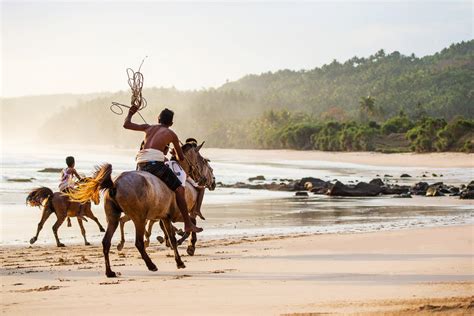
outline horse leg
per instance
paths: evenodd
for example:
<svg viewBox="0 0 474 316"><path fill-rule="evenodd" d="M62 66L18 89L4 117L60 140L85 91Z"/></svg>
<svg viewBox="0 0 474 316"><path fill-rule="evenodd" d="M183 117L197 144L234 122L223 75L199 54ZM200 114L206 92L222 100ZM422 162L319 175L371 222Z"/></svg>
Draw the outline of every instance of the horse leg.
<svg viewBox="0 0 474 316"><path fill-rule="evenodd" d="M170 220L168 219L166 219L162 220L166 231L166 235L167 235L171 243L174 254L178 270L179 269L185 268L185 264L182 261L179 254L178 249L178 248L175 236L175 232L173 228L173 226Z"/></svg>
<svg viewBox="0 0 474 316"><path fill-rule="evenodd" d="M57 233L59 228L65 220L67 216L63 215L65 214L59 213L57 211L56 216L57 214L57 220L53 226L52 229L56 240L57 246L58 247L65 247L65 245L60 242L58 237L58 233Z"/></svg>
<svg viewBox="0 0 474 316"><path fill-rule="evenodd" d="M124 232L124 224L129 221L130 221L130 217L127 215L125 215L121 217L119 221L120 223L120 227L121 239L118 245L117 246L117 250L120 251L123 249L125 241Z"/></svg>
<svg viewBox="0 0 474 316"><path fill-rule="evenodd" d="M160 227L164 234L164 238L159 239L160 236L157 237L157 240L161 243L165 243L166 247L171 248L171 245L170 245L168 236L165 228L163 222L163 220L160 220Z"/></svg>
<svg viewBox="0 0 474 316"><path fill-rule="evenodd" d="M115 231L117 228L119 223L120 217L120 213L116 213L111 212L112 214L108 216L107 220L108 224L107 225L107 229L102 241L103 248L103 252L106 266L106 276L109 277L117 277L116 273L111 270L109 257L109 253L111 245L111 240Z"/></svg>
<svg viewBox="0 0 474 316"><path fill-rule="evenodd" d="M195 247L197 240L197 235L194 231L191 235L191 239L189 244L187 248L187 251L188 255L193 256L195 252ZM193 221L196 222L196 219L194 218L190 219ZM195 224L197 223L193 223Z"/></svg>
<svg viewBox="0 0 474 316"><path fill-rule="evenodd" d="M49 208L44 207L43 210L42 216L40 222L38 223L36 235L32 238L30 240L30 244L33 244L37 241L38 237L39 234L42 229L44 224L49 217L52 213L49 209Z"/></svg>
<svg viewBox="0 0 474 316"><path fill-rule="evenodd" d="M146 221L140 222L134 220L135 227L136 231L136 236L135 245L138 250L140 253L147 266L150 271L156 271L158 270L156 266L151 260L147 253L146 252L144 244L145 222Z"/></svg>
<svg viewBox="0 0 474 316"><path fill-rule="evenodd" d="M77 220L80 227L82 236L83 236L86 247L87 246L91 244L87 241L86 237L86 233L85 228L84 228L82 219L78 217Z"/></svg>
<svg viewBox="0 0 474 316"><path fill-rule="evenodd" d="M182 244L191 234L190 232L184 232L183 236L182 234L181 237L181 238L177 240L177 244L178 246Z"/></svg>
<svg viewBox="0 0 474 316"><path fill-rule="evenodd" d="M93 220L98 226L100 230L100 232L105 232L105 229L103 227L100 223L96 216L92 213L90 206L88 208L87 206L85 210L84 211L84 216L89 218Z"/></svg>
<svg viewBox="0 0 474 316"><path fill-rule="evenodd" d="M150 243L150 237L152 233L152 228L154 224L157 221L153 220L149 220L148 222L147 229L145 231L145 247L148 247Z"/></svg>

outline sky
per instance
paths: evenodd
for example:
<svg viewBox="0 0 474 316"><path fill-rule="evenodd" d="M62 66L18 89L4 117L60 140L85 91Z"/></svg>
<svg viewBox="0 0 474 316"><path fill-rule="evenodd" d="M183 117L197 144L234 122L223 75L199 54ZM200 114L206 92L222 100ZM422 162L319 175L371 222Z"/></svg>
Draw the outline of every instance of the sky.
<svg viewBox="0 0 474 316"><path fill-rule="evenodd" d="M143 58L148 55L141 70L145 78L144 87L160 86L181 89L199 89L220 86L228 80L236 80L246 75L285 69L299 70L319 67L334 60L344 61L354 56L367 57L382 48L388 53L396 50L407 55L414 53L419 57L432 54L453 43L473 39L473 1L364 1L303 2L299 1L277 2L262 1L258 2L168 2L146 1L142 2L110 1L1 1L1 97L45 94L111 92L128 89L126 68L137 70Z"/></svg>

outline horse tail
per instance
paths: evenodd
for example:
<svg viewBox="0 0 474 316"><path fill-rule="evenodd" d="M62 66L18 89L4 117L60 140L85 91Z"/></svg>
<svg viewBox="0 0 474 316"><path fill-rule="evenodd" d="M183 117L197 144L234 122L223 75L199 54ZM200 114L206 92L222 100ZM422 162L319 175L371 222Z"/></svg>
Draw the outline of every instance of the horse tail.
<svg viewBox="0 0 474 316"><path fill-rule="evenodd" d="M38 207L42 206L44 201L48 198L47 204L46 202L45 206L50 206L48 202L52 196L54 192L50 189L46 187L40 187L31 191L26 198L26 204L32 206L38 206Z"/></svg>
<svg viewBox="0 0 474 316"><path fill-rule="evenodd" d="M99 191L106 191L114 188L114 184L111 177L112 169L112 165L107 163L101 166L96 167L94 175L90 178L86 178L81 181L75 189L70 192L66 194L70 199L72 201L76 202L85 203L89 201L94 195L99 193Z"/></svg>

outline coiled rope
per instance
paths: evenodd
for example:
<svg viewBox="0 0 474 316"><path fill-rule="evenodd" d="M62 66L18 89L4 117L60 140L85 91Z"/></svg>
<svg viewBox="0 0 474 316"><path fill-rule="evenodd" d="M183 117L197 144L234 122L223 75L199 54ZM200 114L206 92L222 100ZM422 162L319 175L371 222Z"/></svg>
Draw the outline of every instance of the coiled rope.
<svg viewBox="0 0 474 316"><path fill-rule="evenodd" d="M139 111L143 110L147 105L147 101L142 95L142 91L144 80L144 76L140 71L143 64L147 56L142 60L139 68L137 72L130 68L127 68L126 72L128 77L128 83L130 87L132 92L131 101L131 106L125 105L117 102L112 102L110 109L112 112L118 115L122 115L124 112L123 108L130 108L135 105L138 109L137 113L147 125L146 121Z"/></svg>

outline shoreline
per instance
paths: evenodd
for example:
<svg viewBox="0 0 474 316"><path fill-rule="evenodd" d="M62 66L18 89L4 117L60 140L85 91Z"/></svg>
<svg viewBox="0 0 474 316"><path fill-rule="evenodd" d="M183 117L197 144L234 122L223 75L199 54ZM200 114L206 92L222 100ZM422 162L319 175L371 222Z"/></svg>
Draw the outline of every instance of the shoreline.
<svg viewBox="0 0 474 316"><path fill-rule="evenodd" d="M270 315L303 313L357 313L388 312L396 315L418 311L430 311L430 307L451 312L472 312L474 283L472 263L474 225L469 225L363 233L331 234L281 236L198 242L195 257L186 256L185 245L178 248L187 268L177 271L171 252L153 240L147 251L160 270L156 272L148 272L133 243L129 242L121 253L111 248L111 261L114 271L121 272L120 278L110 279L105 277L101 244L60 248L48 246L20 247L0 247L2 258L2 310L4 314L25 314L46 315L53 304L57 315L79 315L95 310L107 315L119 312L149 314L158 312L165 315L180 313L203 314L255 314ZM87 306L77 304L88 301Z"/></svg>
<svg viewBox="0 0 474 316"><path fill-rule="evenodd" d="M348 235L375 234L390 232L398 232L424 230L443 228L456 228L474 226L474 223L454 223L452 224L438 224L423 226L395 227L391 228L368 230L370 231L333 231L317 232L311 231L279 233L271 233L266 235L261 232L253 234L231 234L220 237L208 236L204 238L198 238L201 247L206 248L214 245L223 246L234 244L241 244L265 241L270 241L315 236L332 236L339 235L344 236ZM24 248L56 248L55 240L46 243L36 242L33 246L26 242L22 244L0 244L0 251L5 250L16 250ZM78 247L85 246L79 232L76 237L80 241L66 241L66 247ZM163 235L163 232L154 227L151 238L151 243L156 243L156 236ZM126 233L125 238L126 238L125 245L133 246L134 242L134 237ZM117 242L120 234L118 227L112 241L112 249ZM92 240L88 235L88 240L93 244L100 246L100 240ZM64 243L64 239L60 240ZM177 223L178 225L183 223Z"/></svg>
<svg viewBox="0 0 474 316"><path fill-rule="evenodd" d="M284 149L280 150L270 149L232 149L206 148L204 153L214 160L233 160L253 161L250 159L277 160L286 159L292 161L331 161L336 162L360 164L372 166L389 166L412 167L439 168L474 168L474 154L470 153L450 152L420 153L389 153L367 152L340 152L318 151L304 151Z"/></svg>

